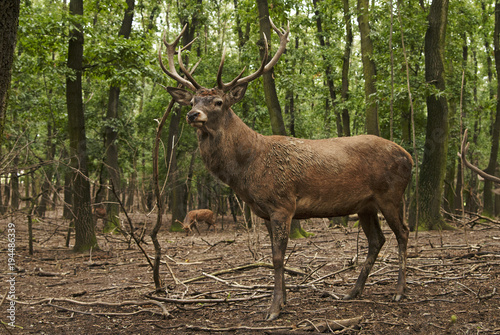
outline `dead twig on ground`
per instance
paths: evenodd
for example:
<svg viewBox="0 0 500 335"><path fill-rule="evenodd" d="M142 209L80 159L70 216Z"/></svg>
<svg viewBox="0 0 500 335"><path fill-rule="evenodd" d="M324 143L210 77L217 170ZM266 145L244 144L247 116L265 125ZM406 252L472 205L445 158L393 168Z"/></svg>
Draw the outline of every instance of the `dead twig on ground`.
<svg viewBox="0 0 500 335"><path fill-rule="evenodd" d="M355 265L350 265L352 266L349 266L340 270L334 272L321 277L307 283L306 284L306 285L310 285L323 280L330 277L334 276L341 273L355 268Z"/></svg>
<svg viewBox="0 0 500 335"><path fill-rule="evenodd" d="M337 320L325 320L318 322L320 323L313 324L311 321L307 320L302 321L297 324L297 330L310 330L308 331L314 330L321 333L327 330L333 331L342 330L348 327L352 327L357 325L361 323L363 316L359 316L353 318ZM310 326L300 327L299 325L304 322L307 322L311 324Z"/></svg>
<svg viewBox="0 0 500 335"><path fill-rule="evenodd" d="M295 325L287 326L273 326L259 327L243 326L221 327L211 327L192 325L179 326L179 328L184 327L188 330L211 332L232 332L240 330L255 331L290 331L294 332L309 331L323 332L327 330L333 331L340 330L360 324L362 320L361 316L355 318L336 320L323 320L316 324L312 321L307 319L301 321ZM307 322L308 326L300 327L300 325Z"/></svg>
<svg viewBox="0 0 500 335"><path fill-rule="evenodd" d="M210 275L215 276L234 272L242 270L246 270L260 267L264 267L268 268L273 269L273 265L269 263L265 263L257 262L259 263L254 263L236 267L234 268L223 270L217 271L210 274ZM307 273L303 272L298 269L291 268L289 267L285 267L285 271L293 274L300 275L307 275ZM181 283L185 284L193 282L204 279L207 277L204 275L196 277L184 281Z"/></svg>
<svg viewBox="0 0 500 335"><path fill-rule="evenodd" d="M182 299L174 298L156 297L149 294L144 295L148 298L153 299L159 301L177 304L188 304L211 303L225 303L240 302L245 301L256 300L264 298L268 298L272 294L265 294L257 295L253 294L250 296L242 298L226 298L204 299Z"/></svg>
<svg viewBox="0 0 500 335"><path fill-rule="evenodd" d="M148 311L161 315L165 318L169 317L170 313L163 304L155 299L139 301L133 300L118 302L105 302L101 301L89 302L84 302L66 298L44 298L40 300L31 302L26 302L18 300L14 300L18 304L29 306L44 304L54 307L82 314L95 315L132 315ZM74 304L82 306L94 306L115 307L132 306L155 305L161 308L161 314L152 310L144 310L128 313L100 312L86 312L69 309L65 307L52 304L54 302ZM12 299L7 298L8 302Z"/></svg>

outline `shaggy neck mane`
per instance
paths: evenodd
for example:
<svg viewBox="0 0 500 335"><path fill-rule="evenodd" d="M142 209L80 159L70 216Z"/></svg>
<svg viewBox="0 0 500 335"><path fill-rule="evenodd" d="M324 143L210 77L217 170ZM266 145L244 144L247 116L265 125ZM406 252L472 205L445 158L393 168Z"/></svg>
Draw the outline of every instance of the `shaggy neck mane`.
<svg viewBox="0 0 500 335"><path fill-rule="evenodd" d="M211 172L225 183L234 188L238 188L239 184L244 180L243 176L251 163L255 161L256 156L258 156L265 150L266 144L265 137L259 134L246 125L230 108L221 124L215 130L208 127L204 127L198 130L198 135L200 151L203 160L207 167Z"/></svg>

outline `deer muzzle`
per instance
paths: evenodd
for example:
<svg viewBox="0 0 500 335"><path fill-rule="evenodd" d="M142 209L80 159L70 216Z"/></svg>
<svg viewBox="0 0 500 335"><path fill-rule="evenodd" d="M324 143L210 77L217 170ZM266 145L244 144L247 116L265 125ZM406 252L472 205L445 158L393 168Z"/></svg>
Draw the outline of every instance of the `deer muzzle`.
<svg viewBox="0 0 500 335"><path fill-rule="evenodd" d="M205 113L201 111L194 109L187 113L186 118L187 122L192 126L197 128L201 128L207 120L207 117Z"/></svg>

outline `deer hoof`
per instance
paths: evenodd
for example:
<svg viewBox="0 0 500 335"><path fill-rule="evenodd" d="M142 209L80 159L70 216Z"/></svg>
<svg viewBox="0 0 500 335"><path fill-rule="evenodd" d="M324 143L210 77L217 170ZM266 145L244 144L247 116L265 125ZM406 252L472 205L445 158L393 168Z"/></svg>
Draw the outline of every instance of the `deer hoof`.
<svg viewBox="0 0 500 335"><path fill-rule="evenodd" d="M342 298L342 300L349 300L353 299L352 295L350 294L345 294Z"/></svg>
<svg viewBox="0 0 500 335"><path fill-rule="evenodd" d="M353 290L347 294L344 295L342 299L345 300L351 300L358 297L360 294L360 293L354 290Z"/></svg>
<svg viewBox="0 0 500 335"><path fill-rule="evenodd" d="M393 301L398 302L402 300L403 296L402 294L397 294L393 297Z"/></svg>
<svg viewBox="0 0 500 335"><path fill-rule="evenodd" d="M272 321L278 318L278 317L280 313L278 312L268 312L268 314L266 316L265 321Z"/></svg>

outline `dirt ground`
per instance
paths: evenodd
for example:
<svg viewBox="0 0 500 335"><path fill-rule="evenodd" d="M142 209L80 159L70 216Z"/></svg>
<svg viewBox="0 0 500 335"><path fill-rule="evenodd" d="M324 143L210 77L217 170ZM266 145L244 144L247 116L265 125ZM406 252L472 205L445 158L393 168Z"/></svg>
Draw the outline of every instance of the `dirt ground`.
<svg viewBox="0 0 500 335"><path fill-rule="evenodd" d="M353 286L367 250L365 237L351 221L349 228L329 228L325 220L303 220L303 227L315 235L306 239L290 240L287 252L287 304L279 319L272 322L263 322L269 302L274 273L266 264L271 263L270 244L265 227L260 224L249 231L225 218L223 231L218 217L217 232L209 231L203 223L200 227L201 235L186 236L182 233L168 233L165 223L159 235L162 251L161 277L167 285L168 293L156 294L150 266L137 246L120 234L98 234L100 250L77 255L65 246L67 223L53 213L47 218L34 224L34 254L29 256L26 219L21 217L15 219L15 282L7 282L11 277L8 260L7 221L0 222L1 278L0 293L2 297L13 289L18 300L15 306L15 328L7 327L10 302L6 298L0 307L0 334L289 334L313 334L323 330L346 334L487 334L500 333L500 249L500 225L484 222L464 230L437 232L419 232L417 244L414 232L410 238L406 297L400 302L392 302L397 276L397 246L393 233L383 224L386 241L360 299L349 301L338 299ZM154 215L130 214L137 228L146 227L144 248L150 256L155 254L148 234L156 219ZM334 321L348 319L353 324L344 328Z"/></svg>

